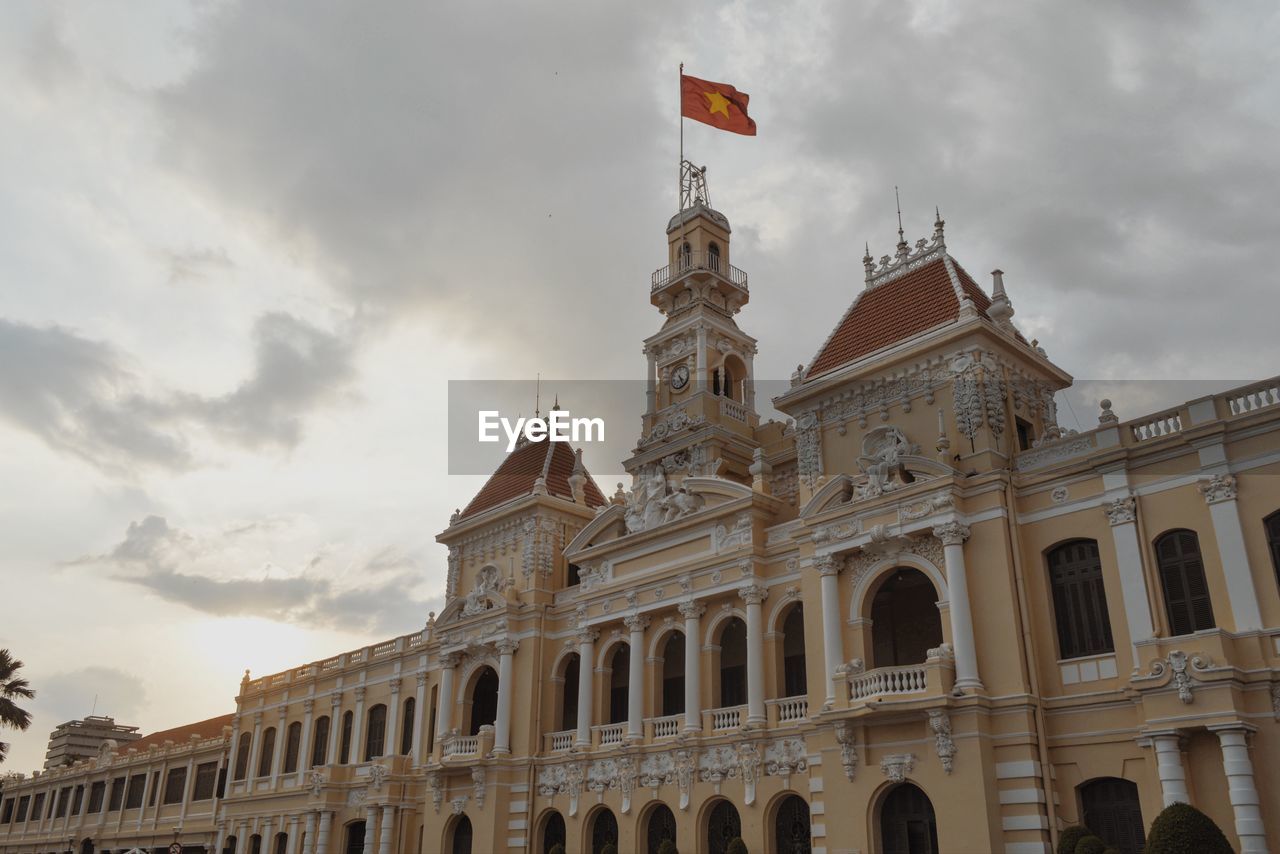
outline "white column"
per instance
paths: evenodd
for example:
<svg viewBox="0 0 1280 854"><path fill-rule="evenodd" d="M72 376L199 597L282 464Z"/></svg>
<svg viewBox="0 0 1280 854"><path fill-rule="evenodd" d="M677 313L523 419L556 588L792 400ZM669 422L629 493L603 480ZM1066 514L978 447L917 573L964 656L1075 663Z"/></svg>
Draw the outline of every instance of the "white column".
<svg viewBox="0 0 1280 854"><path fill-rule="evenodd" d="M454 677L458 659L457 654L449 654L441 657L441 678L439 696L439 707L437 717L436 741L441 744L450 731L452 714L455 701L454 692Z"/></svg>
<svg viewBox="0 0 1280 854"><path fill-rule="evenodd" d="M836 669L844 663L841 614L838 585L839 574L845 563L843 557L832 555L822 555L814 558L814 565L820 577L826 693L825 706L832 707L836 694Z"/></svg>
<svg viewBox="0 0 1280 854"><path fill-rule="evenodd" d="M236 836L236 843L235 854L244 854L248 849L249 823L247 821L240 823L239 830Z"/></svg>
<svg viewBox="0 0 1280 854"><path fill-rule="evenodd" d="M513 655L519 645L517 641L508 638L500 640L497 644L499 655L499 678L497 711L495 723L495 734L493 752L497 754L510 754L511 725L513 696L512 692L514 676L513 671Z"/></svg>
<svg viewBox="0 0 1280 854"><path fill-rule="evenodd" d="M763 621L761 604L767 596L767 588L752 584L739 589L738 593L746 604L747 626L747 677L748 709L747 724L763 725L767 722L764 700L763 642Z"/></svg>
<svg viewBox="0 0 1280 854"><path fill-rule="evenodd" d="M282 766L283 756L287 748L287 705L279 710L276 731L276 737L270 770L272 788L276 787Z"/></svg>
<svg viewBox="0 0 1280 854"><path fill-rule="evenodd" d="M700 617L705 612L705 606L699 602L689 600L678 604L678 610L684 618L685 648L685 669L684 680L685 702L685 720L684 731L701 731L701 690L700 667L701 658Z"/></svg>
<svg viewBox="0 0 1280 854"><path fill-rule="evenodd" d="M257 770L262 739L263 714L259 712L254 714L254 725L251 739L249 755L246 771L246 792L254 792L254 781L257 775Z"/></svg>
<svg viewBox="0 0 1280 854"><path fill-rule="evenodd" d="M594 660L593 647L599 632L588 629L578 633L579 669L579 677L576 746L589 747L591 743L592 691Z"/></svg>
<svg viewBox="0 0 1280 854"><path fill-rule="evenodd" d="M628 740L643 741L643 674L645 658L644 651L644 632L649 623L649 617L636 614L625 617L624 622L629 631L628 725Z"/></svg>
<svg viewBox="0 0 1280 854"><path fill-rule="evenodd" d="M299 819L296 815L288 818L288 822L286 854L298 854L299 848L298 831ZM273 850L270 854L274 854Z"/></svg>
<svg viewBox="0 0 1280 854"><path fill-rule="evenodd" d="M388 710L385 723L382 756L398 755L399 744L396 737L398 729L401 680L397 677L390 681L391 697L388 703Z"/></svg>
<svg viewBox="0 0 1280 854"><path fill-rule="evenodd" d="M1157 771L1161 785L1163 804L1166 807L1174 803L1190 803L1182 760L1178 734L1173 732L1152 735L1152 741L1156 753Z"/></svg>
<svg viewBox="0 0 1280 854"><path fill-rule="evenodd" d="M320 815L320 820L319 829L317 833L316 848L315 854L328 854L329 848L329 839L333 815L332 811L322 811Z"/></svg>
<svg viewBox="0 0 1280 854"><path fill-rule="evenodd" d="M656 411L656 365L655 354L646 347L645 352L648 367L647 374L647 386L646 395L647 403L646 414L651 414Z"/></svg>
<svg viewBox="0 0 1280 854"><path fill-rule="evenodd" d="M367 805L365 813L365 832L363 844L363 854L373 854L374 837L377 827L377 812L378 808L372 805Z"/></svg>
<svg viewBox="0 0 1280 854"><path fill-rule="evenodd" d="M1247 730L1242 726L1216 730L1220 741L1230 800L1233 808L1236 831L1239 837L1242 854L1266 854L1268 847L1260 807L1260 800L1255 784L1253 768L1248 752Z"/></svg>
<svg viewBox="0 0 1280 854"><path fill-rule="evenodd" d="M422 765L424 760L425 730L429 712L426 706L426 696L427 674L424 670L416 674L415 715L413 725L413 736L412 753L414 765Z"/></svg>
<svg viewBox="0 0 1280 854"><path fill-rule="evenodd" d="M395 806L385 805L381 809L382 817L379 845L379 854L392 854L392 845L394 833Z"/></svg>
<svg viewBox="0 0 1280 854"><path fill-rule="evenodd" d="M316 854L316 811L309 811L306 816L305 829L305 854Z"/></svg>
<svg viewBox="0 0 1280 854"><path fill-rule="evenodd" d="M338 692L332 696L327 748L326 749L326 764L330 765L337 764L338 758L339 741L341 726L341 717L342 693Z"/></svg>
<svg viewBox="0 0 1280 854"><path fill-rule="evenodd" d="M357 764L363 761L363 754L364 746L362 736L364 720L364 702L366 694L366 687L361 685L354 688L355 703L351 743L351 753L348 760L352 764Z"/></svg>
<svg viewBox="0 0 1280 854"><path fill-rule="evenodd" d="M696 391L705 392L709 386L707 355L707 326L703 323L699 323L696 328L696 380Z"/></svg>
<svg viewBox="0 0 1280 854"><path fill-rule="evenodd" d="M260 834L262 838L261 850L262 854L274 854L274 843L272 831L272 818L268 817L263 819L260 830Z"/></svg>
<svg viewBox="0 0 1280 854"><path fill-rule="evenodd" d="M1260 630L1263 626L1257 595L1245 546L1245 541L1236 498L1237 488L1234 476L1225 473L1201 482L1199 488L1208 504L1218 547L1236 632Z"/></svg>
<svg viewBox="0 0 1280 854"><path fill-rule="evenodd" d="M313 727L314 707L314 699L309 697L303 701L304 717L300 740L297 770L301 772L311 768L311 740Z"/></svg>
<svg viewBox="0 0 1280 854"><path fill-rule="evenodd" d="M213 850L207 854L221 854L225 846L226 831L225 820L220 818L217 822L216 827L216 832Z"/></svg>
<svg viewBox="0 0 1280 854"><path fill-rule="evenodd" d="M1106 502L1103 506L1111 525L1121 586L1125 616L1132 644L1133 667L1135 671L1141 667L1137 643L1155 636L1142 558L1142 548L1137 535L1136 520L1136 500L1132 496Z"/></svg>
<svg viewBox="0 0 1280 854"><path fill-rule="evenodd" d="M970 600L967 583L963 544L969 536L970 531L968 526L955 520L933 527L933 533L943 543L945 564L949 594L949 609L956 668L955 689L981 690L983 686L979 676Z"/></svg>

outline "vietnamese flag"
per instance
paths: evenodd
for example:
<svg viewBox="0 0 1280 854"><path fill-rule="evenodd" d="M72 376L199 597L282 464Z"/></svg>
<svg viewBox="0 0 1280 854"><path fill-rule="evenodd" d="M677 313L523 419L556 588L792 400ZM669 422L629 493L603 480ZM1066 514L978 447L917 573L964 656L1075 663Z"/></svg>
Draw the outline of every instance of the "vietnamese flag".
<svg viewBox="0 0 1280 854"><path fill-rule="evenodd" d="M756 136L756 124L748 115L749 95L740 92L730 85L708 81L681 74L681 115L720 129L744 135Z"/></svg>

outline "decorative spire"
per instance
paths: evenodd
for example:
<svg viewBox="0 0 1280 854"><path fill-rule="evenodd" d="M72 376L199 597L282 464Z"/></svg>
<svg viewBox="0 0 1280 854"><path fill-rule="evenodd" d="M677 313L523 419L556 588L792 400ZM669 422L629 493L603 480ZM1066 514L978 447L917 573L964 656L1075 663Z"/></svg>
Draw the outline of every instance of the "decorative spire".
<svg viewBox="0 0 1280 854"><path fill-rule="evenodd" d="M1013 333L1013 327L1010 321L1015 312L1007 296L1003 281L1003 271L996 269L992 271L992 299L987 314L997 326L1009 333Z"/></svg>
<svg viewBox="0 0 1280 854"><path fill-rule="evenodd" d="M874 261L869 250L869 242L867 242L865 246L865 253L863 259L864 268L868 278L872 275L874 268Z"/></svg>
<svg viewBox="0 0 1280 854"><path fill-rule="evenodd" d="M904 228L903 227L899 192L899 188L895 184L895 200L897 208L898 228L899 239L896 256L900 259L905 258L910 252L909 246L905 240Z"/></svg>
<svg viewBox="0 0 1280 854"><path fill-rule="evenodd" d="M945 222L941 217L939 208L935 205L935 218L933 239L934 243L940 246L944 245L944 230Z"/></svg>

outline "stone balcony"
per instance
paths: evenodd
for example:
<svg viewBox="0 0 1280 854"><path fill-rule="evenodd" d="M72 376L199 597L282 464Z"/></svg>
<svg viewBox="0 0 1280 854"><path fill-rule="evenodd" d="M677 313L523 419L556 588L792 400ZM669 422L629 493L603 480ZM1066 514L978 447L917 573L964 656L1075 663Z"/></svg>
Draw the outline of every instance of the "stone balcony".
<svg viewBox="0 0 1280 854"><path fill-rule="evenodd" d="M923 701L922 705L944 702L953 693L955 678L954 663L946 647L930 650L930 655L924 663L863 670L857 660L843 669L848 688L848 707L856 709L874 709L885 705Z"/></svg>

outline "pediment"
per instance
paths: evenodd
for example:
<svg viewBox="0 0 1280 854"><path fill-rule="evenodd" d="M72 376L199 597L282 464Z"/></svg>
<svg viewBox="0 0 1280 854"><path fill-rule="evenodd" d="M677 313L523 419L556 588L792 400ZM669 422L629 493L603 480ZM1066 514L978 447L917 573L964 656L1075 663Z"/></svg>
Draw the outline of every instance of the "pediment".
<svg viewBox="0 0 1280 854"><path fill-rule="evenodd" d="M620 505L611 504L581 529L565 548L566 555L571 555L596 545L618 539L625 534L625 509Z"/></svg>
<svg viewBox="0 0 1280 854"><path fill-rule="evenodd" d="M899 454L894 461L895 466L893 470L886 472L873 471L854 475L843 473L829 478L800 510L798 515L803 519L809 519L841 506L875 499L912 485L958 474L957 470L941 462L915 454Z"/></svg>

